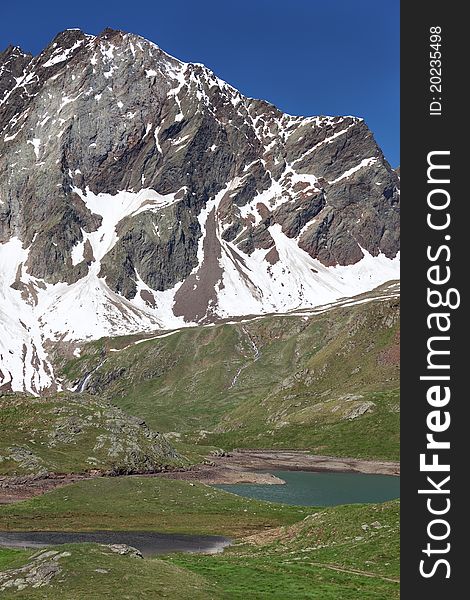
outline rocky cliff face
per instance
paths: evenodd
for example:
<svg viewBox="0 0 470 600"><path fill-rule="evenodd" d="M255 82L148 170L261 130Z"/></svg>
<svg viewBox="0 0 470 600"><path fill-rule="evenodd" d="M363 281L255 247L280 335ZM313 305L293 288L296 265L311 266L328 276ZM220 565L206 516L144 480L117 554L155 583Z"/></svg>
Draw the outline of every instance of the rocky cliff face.
<svg viewBox="0 0 470 600"><path fill-rule="evenodd" d="M49 339L80 339L209 321L221 317L279 311L317 305L366 290L396 276L399 244L399 182L363 120L352 117L296 117L285 114L267 102L246 98L202 65L182 63L142 37L108 29L95 38L73 29L60 33L40 55L33 57L12 46L0 54L0 261L1 293L0 326L4 334L0 349L0 384L37 391L54 380L43 344Z"/></svg>

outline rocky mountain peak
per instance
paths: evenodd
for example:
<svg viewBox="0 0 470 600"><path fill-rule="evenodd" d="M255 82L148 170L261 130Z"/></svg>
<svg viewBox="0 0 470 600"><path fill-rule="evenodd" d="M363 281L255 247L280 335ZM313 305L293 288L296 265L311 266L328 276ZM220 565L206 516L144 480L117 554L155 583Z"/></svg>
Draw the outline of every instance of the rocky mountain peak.
<svg viewBox="0 0 470 600"><path fill-rule="evenodd" d="M4 98L9 89L10 90L17 78L20 78L23 74L24 70L32 58L32 55L26 53L18 46L9 45L4 51L0 52L0 103Z"/></svg>
<svg viewBox="0 0 470 600"><path fill-rule="evenodd" d="M0 320L4 333L0 347L0 383L37 390L55 382L45 348L46 340L75 340L212 321L221 318L310 307L367 290L397 276L397 255L399 247L399 179L385 159L363 119L349 116L290 116L267 102L246 97L202 65L179 61L140 36L109 29L94 37L74 29L59 33L43 52L34 57L10 48L1 54L0 66L0 293L5 311Z"/></svg>

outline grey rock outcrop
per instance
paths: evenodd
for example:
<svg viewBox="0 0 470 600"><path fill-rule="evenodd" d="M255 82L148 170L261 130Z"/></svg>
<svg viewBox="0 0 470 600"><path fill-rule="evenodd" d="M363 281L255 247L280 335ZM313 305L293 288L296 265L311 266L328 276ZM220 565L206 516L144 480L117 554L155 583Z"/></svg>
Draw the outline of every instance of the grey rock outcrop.
<svg viewBox="0 0 470 600"><path fill-rule="evenodd" d="M120 555L127 556L134 558L143 558L142 554L139 550L134 547L123 544L107 544L103 546L113 553Z"/></svg>
<svg viewBox="0 0 470 600"><path fill-rule="evenodd" d="M70 552L61 552L54 550L42 550L32 556L25 566L15 569L10 569L0 573L0 591L4 592L11 591L19 592L31 588L41 588L50 584L55 577L61 573L63 569L60 564L61 559L71 556Z"/></svg>

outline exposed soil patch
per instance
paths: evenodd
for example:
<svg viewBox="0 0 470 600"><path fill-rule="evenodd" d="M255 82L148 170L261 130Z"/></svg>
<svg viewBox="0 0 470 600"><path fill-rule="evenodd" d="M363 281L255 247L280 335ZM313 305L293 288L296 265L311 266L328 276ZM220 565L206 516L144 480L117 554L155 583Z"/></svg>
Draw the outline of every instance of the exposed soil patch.
<svg viewBox="0 0 470 600"><path fill-rule="evenodd" d="M7 504L31 498L45 493L56 488L92 477L94 475L50 475L45 477L37 476L25 476L21 477L5 476L0 477L0 504Z"/></svg>
<svg viewBox="0 0 470 600"><path fill-rule="evenodd" d="M238 484L242 483L251 484L262 484L267 485L284 484L284 481L268 472L264 473L255 472L247 470L244 465L231 464L227 465L221 464L217 464L214 460L214 465L199 465L187 471L179 471L157 474L166 478L189 481L196 481L202 483L211 485L216 484Z"/></svg>
<svg viewBox="0 0 470 600"><path fill-rule="evenodd" d="M354 472L375 474L394 475L398 476L400 472L400 462L370 460L314 455L307 451L237 450L227 457L215 457L214 462L224 461L225 466L238 466L250 470L261 470L265 469L302 471L345 472Z"/></svg>
<svg viewBox="0 0 470 600"><path fill-rule="evenodd" d="M203 244L204 259L199 269L187 278L175 295L174 314L178 316L184 316L186 321L198 321L207 315L210 306L217 301L216 285L222 278L222 270L219 264L221 253L220 243L217 237L216 231L215 208L208 215L206 226L206 232Z"/></svg>

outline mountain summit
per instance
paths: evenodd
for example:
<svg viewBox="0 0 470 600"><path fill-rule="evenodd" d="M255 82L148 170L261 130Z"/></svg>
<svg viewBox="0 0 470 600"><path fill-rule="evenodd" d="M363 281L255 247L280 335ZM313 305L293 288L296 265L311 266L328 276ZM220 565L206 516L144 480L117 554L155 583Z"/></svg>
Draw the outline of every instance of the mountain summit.
<svg viewBox="0 0 470 600"><path fill-rule="evenodd" d="M109 29L94 37L75 29L62 32L35 58L12 45L0 54L0 388L37 392L57 384L46 349L52 341L73 341L209 322L233 316L271 313L316 306L360 293L398 276L399 226L399 181L363 120L355 117L290 117L265 101L247 98L201 65L181 62L139 36Z"/></svg>

